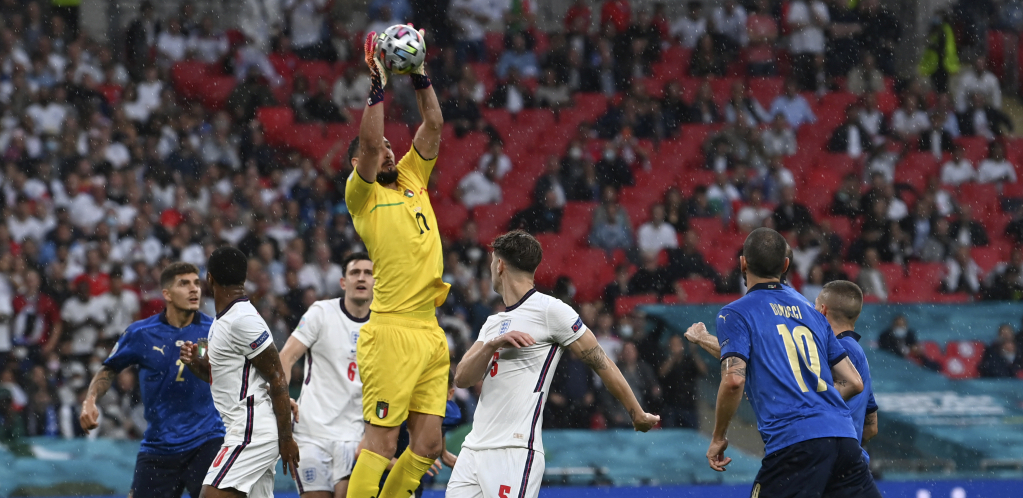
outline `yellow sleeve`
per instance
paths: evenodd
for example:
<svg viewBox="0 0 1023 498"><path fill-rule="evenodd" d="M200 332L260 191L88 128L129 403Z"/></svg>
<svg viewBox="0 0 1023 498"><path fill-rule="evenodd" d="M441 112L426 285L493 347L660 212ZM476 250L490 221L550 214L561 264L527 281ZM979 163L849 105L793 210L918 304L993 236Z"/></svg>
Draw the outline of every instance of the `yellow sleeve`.
<svg viewBox="0 0 1023 498"><path fill-rule="evenodd" d="M345 194L345 200L350 214L354 216L362 215L366 210L375 200L375 184L368 182L361 178L357 171L352 171L346 183Z"/></svg>
<svg viewBox="0 0 1023 498"><path fill-rule="evenodd" d="M399 171L404 173L421 187L427 187L431 173L436 163L437 157L429 160L423 158L413 145L407 153L401 159L398 163L397 168Z"/></svg>

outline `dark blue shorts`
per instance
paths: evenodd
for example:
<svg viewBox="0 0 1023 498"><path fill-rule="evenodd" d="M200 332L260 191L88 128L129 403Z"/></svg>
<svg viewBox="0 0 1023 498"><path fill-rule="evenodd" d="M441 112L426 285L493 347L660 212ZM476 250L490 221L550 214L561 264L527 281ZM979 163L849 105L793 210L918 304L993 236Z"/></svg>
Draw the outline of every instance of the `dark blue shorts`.
<svg viewBox="0 0 1023 498"><path fill-rule="evenodd" d="M203 480L213 461L223 444L223 438L219 437L207 441L198 447L185 452L165 455L142 453L138 454L129 498L181 498L183 491L187 489L191 498L199 498Z"/></svg>
<svg viewBox="0 0 1023 498"><path fill-rule="evenodd" d="M851 438L819 438L796 443L765 456L751 492L751 498L881 498L857 441Z"/></svg>

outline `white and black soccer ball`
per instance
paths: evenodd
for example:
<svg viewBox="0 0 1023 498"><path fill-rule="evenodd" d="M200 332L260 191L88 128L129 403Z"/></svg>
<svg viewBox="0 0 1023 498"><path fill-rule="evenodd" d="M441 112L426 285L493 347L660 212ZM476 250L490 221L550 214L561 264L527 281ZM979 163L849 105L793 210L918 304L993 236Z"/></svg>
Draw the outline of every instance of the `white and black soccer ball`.
<svg viewBox="0 0 1023 498"><path fill-rule="evenodd" d="M426 48L424 39L417 30L407 25L399 24L388 28L378 36L377 50L381 64L390 72L396 74L410 74L424 64Z"/></svg>

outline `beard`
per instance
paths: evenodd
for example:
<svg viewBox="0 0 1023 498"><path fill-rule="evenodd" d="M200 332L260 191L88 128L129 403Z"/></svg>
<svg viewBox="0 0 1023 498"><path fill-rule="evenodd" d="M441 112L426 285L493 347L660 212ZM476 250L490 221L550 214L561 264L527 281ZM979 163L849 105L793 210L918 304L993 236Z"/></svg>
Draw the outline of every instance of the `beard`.
<svg viewBox="0 0 1023 498"><path fill-rule="evenodd" d="M386 171L382 170L378 172L377 178L377 182L383 185L387 185L392 184L396 182L398 178L398 171L395 169L390 171Z"/></svg>

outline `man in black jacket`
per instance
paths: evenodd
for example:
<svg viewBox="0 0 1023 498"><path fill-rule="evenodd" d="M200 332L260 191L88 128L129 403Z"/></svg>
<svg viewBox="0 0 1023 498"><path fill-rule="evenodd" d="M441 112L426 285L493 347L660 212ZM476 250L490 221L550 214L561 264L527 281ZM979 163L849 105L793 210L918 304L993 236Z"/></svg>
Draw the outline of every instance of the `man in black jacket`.
<svg viewBox="0 0 1023 498"><path fill-rule="evenodd" d="M978 369L981 377L994 378L1007 378L1016 376L1020 369L1020 359L1017 353L1012 327L1008 324L1002 324L999 328L998 338L987 347L985 351Z"/></svg>
<svg viewBox="0 0 1023 498"><path fill-rule="evenodd" d="M858 116L860 109L859 105L853 104L846 108L846 119L839 127L834 130L828 142L827 151L834 153L846 153L853 157L858 157L869 150L871 146L869 133L866 130L859 122Z"/></svg>
<svg viewBox="0 0 1023 498"><path fill-rule="evenodd" d="M783 232L799 229L808 225L814 224L814 220L812 214L805 205L795 202L795 188L792 186L786 186L782 188L781 197L779 204L774 211L773 218L776 231Z"/></svg>
<svg viewBox="0 0 1023 498"><path fill-rule="evenodd" d="M989 242L988 234L982 224L973 219L972 214L972 208L968 205L963 204L960 208L959 216L957 220L950 225L950 233L953 239L963 244L973 246L987 246Z"/></svg>

